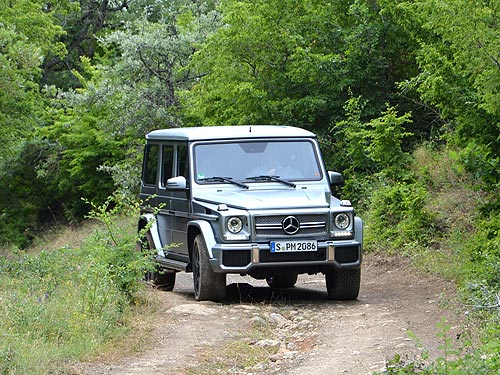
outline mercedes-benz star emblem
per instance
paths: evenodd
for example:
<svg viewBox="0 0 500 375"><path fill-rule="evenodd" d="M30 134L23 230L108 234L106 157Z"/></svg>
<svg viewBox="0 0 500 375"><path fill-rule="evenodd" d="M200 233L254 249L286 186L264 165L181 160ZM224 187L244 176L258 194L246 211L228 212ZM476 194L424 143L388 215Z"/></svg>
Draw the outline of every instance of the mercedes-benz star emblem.
<svg viewBox="0 0 500 375"><path fill-rule="evenodd" d="M282 227L285 232L290 235L296 234L299 231L300 227L300 223L296 217L292 216L287 216L289 217L284 218L282 222Z"/></svg>

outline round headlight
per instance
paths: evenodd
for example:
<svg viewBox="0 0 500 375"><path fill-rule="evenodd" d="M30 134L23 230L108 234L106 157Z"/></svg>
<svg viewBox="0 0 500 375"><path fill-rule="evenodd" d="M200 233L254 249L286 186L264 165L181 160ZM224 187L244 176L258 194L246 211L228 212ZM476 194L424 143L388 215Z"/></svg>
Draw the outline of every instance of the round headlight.
<svg viewBox="0 0 500 375"><path fill-rule="evenodd" d="M227 222L227 228L230 232L234 234L238 233L242 230L243 224L242 220L238 217L231 217Z"/></svg>
<svg viewBox="0 0 500 375"><path fill-rule="evenodd" d="M340 213L335 216L334 223L337 228L341 230L344 230L349 227L350 223L350 219L348 215L344 213Z"/></svg>

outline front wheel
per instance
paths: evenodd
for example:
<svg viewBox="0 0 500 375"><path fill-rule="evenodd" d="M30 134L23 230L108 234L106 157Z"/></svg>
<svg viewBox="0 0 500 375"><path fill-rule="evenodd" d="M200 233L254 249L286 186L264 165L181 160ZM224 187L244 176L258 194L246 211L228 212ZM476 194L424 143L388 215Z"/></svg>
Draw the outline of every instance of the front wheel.
<svg viewBox="0 0 500 375"><path fill-rule="evenodd" d="M225 296L226 280L226 275L221 273L215 273L210 266L208 252L205 242L202 235L198 234L194 240L193 247L192 262L193 278L195 299L198 301L210 300L215 302L219 302L223 300Z"/></svg>
<svg viewBox="0 0 500 375"><path fill-rule="evenodd" d="M355 300L358 296L360 287L361 273L361 268L356 269L341 269L328 271L325 275L327 291L330 299L335 300Z"/></svg>

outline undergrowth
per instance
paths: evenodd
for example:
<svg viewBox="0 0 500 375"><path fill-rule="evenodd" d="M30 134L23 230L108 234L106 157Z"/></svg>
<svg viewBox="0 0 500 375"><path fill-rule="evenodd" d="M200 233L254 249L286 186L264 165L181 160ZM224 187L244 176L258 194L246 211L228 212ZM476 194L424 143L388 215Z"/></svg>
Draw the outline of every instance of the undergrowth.
<svg viewBox="0 0 500 375"><path fill-rule="evenodd" d="M102 206L94 206L89 218L97 222L94 232L77 246L68 245L54 250L43 250L32 253L16 250L8 257L0 258L0 352L0 374L28 374L63 373L65 364L83 358L101 349L109 342L125 335L129 330L128 321L132 312L142 304L141 289L144 270L151 267L150 259L136 250L136 234L129 217L136 206L122 197L112 197Z"/></svg>
<svg viewBox="0 0 500 375"><path fill-rule="evenodd" d="M482 190L480 182L473 179L464 169L452 151L445 149L436 149L429 145L422 145L413 154L413 160L409 168L395 181L380 178L366 192L370 203L362 214L366 224L366 250L403 255L410 258L420 268L454 281L458 287L463 304L459 309L467 314L467 323L476 331L474 339L461 340L456 348L451 345L450 338L446 336L449 328L443 321L437 330L437 335L443 340L440 349L443 355L430 363L428 358L408 359L397 353L388 363L385 374L452 374L456 375L475 374L500 374L500 326L498 320L500 313L500 213L494 208L498 206L498 196Z"/></svg>

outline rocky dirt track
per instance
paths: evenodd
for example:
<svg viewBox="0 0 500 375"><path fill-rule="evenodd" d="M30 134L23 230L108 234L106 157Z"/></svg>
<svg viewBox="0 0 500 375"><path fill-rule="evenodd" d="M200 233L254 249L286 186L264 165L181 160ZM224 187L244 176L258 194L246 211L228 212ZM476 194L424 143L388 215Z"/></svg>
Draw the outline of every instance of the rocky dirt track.
<svg viewBox="0 0 500 375"><path fill-rule="evenodd" d="M444 316L453 326L450 334L458 335L460 328L457 322L461 319L453 309L442 310L443 302L453 301L453 284L419 273L403 259L369 255L364 260L361 291L357 301L337 302L328 300L323 275L301 275L295 288L284 291L273 291L262 282L248 278L228 277L228 298L223 304L197 303L193 298L190 274L178 274L174 292L156 292L162 302L157 318L157 324L145 349L135 355L119 358L108 358L105 363L87 363L74 366L72 373L77 374L101 374L111 375L134 374L187 374L190 366L198 366L197 374L201 374L200 367L208 360L214 360L224 353L224 347L232 340L247 340L252 345L269 348L269 355L265 361L244 368L238 363L217 373L240 374L284 374L288 375L367 374L383 370L387 361L397 353L412 358L420 352L408 335L408 330L412 330L430 352L431 358L439 356L436 326ZM258 327L265 327L268 337L256 339L250 334Z"/></svg>

